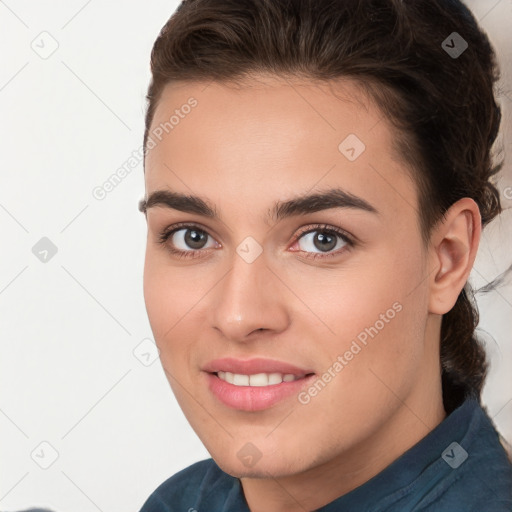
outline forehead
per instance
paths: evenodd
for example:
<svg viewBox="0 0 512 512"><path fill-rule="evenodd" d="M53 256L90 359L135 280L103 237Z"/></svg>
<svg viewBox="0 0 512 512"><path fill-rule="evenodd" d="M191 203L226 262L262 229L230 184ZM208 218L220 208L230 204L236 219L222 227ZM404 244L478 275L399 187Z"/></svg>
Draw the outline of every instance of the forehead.
<svg viewBox="0 0 512 512"><path fill-rule="evenodd" d="M350 192L373 201L389 203L389 208L399 213L399 198L410 209L415 199L414 184L394 149L395 131L376 106L364 96L356 83L347 80L335 82L313 82L263 76L240 84L213 82L183 82L166 86L158 104L149 133L154 143L146 155L145 177L147 195L156 189L169 188L210 198L216 203L233 197L249 205L254 197L264 198L276 190L280 198L321 186L342 186Z"/></svg>

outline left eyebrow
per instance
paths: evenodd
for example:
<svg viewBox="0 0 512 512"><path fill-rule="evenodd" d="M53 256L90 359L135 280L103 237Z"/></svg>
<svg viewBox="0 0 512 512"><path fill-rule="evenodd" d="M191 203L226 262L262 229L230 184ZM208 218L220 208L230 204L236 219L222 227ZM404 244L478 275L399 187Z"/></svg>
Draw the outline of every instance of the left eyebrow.
<svg viewBox="0 0 512 512"><path fill-rule="evenodd" d="M366 211L374 214L378 214L377 209L365 200L339 188L334 188L323 192L299 196L283 202L279 201L274 205L273 209L269 211L268 217L276 221L296 215L300 215L312 213L333 208L356 209Z"/></svg>
<svg viewBox="0 0 512 512"><path fill-rule="evenodd" d="M268 212L267 217L275 221L294 216L308 214L334 208L342 208L363 210L378 215L378 210L365 200L339 188L334 188L318 193L301 195L285 201L277 201ZM197 214L210 218L218 219L219 216L215 208L210 206L206 201L197 196L183 194L167 190L158 190L151 193L148 198L139 201L138 209L145 214L150 207L161 206L189 213Z"/></svg>

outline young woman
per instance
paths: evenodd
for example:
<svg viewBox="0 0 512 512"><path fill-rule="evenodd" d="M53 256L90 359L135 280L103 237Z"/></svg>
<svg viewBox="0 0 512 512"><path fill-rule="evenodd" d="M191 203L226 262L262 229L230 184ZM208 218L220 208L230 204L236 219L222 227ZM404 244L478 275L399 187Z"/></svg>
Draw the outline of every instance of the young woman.
<svg viewBox="0 0 512 512"><path fill-rule="evenodd" d="M154 43L145 136L145 196L140 205L149 225L143 285L147 311L164 370L184 414L212 457L186 468L160 485L142 507L142 512L193 511L447 511L512 511L512 468L501 440L480 399L486 373L485 353L474 332L479 317L467 281L476 255L482 228L501 212L500 197L492 179L500 167L492 162L491 150L499 129L501 115L492 90L498 75L494 51L469 10L457 0L193 0L182 3Z"/></svg>

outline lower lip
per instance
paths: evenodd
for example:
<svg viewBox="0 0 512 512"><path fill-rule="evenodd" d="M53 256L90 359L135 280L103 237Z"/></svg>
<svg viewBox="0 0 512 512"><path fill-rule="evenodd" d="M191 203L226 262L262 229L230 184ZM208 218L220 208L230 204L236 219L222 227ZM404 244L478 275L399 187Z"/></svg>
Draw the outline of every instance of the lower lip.
<svg viewBox="0 0 512 512"><path fill-rule="evenodd" d="M290 382L283 382L279 384L258 387L256 386L237 386L229 383L221 379L215 374L207 373L208 385L211 392L225 405L232 408L245 411L257 411L264 410L293 395L297 395L301 390L309 384L316 375L312 375Z"/></svg>

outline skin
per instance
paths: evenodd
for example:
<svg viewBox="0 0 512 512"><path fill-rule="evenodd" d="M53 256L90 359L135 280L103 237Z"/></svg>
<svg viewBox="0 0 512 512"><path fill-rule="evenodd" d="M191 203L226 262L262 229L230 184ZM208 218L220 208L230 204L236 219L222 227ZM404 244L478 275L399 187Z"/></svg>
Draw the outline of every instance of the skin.
<svg viewBox="0 0 512 512"><path fill-rule="evenodd" d="M151 131L194 96L199 104L147 153L145 165L146 196L163 189L200 196L219 211L219 220L158 206L146 210L148 232L144 276L145 305L166 376L187 419L218 465L226 472L241 479L244 495L252 512L316 510L369 480L435 428L446 416L442 402L439 357L441 316L453 307L473 265L480 236L480 216L476 203L467 197L454 204L434 230L427 248L422 241L417 210L418 201L415 182L407 166L392 149L394 129L371 102L361 96L359 87L350 81L322 84L260 75L258 81L238 87L217 82L168 84L158 104ZM402 310L315 396L304 406L294 395L268 409L256 412L234 410L221 403L208 389L202 366L212 359L228 356L243 359L265 357L312 369L320 378L361 332L372 325L397 302ZM339 207L273 222L265 217L275 202L337 186L369 202L379 213ZM178 232L164 245L158 243L159 232L179 222L191 222L210 235L196 258L180 259L169 252L169 246L189 252L195 249L185 244L186 229ZM340 242L323 253L312 241L323 229L298 237L317 223L345 229L357 241L353 248ZM364 142L366 150L351 163L337 147L351 132ZM247 263L235 250L248 235L256 239L263 252L253 263ZM262 456L251 468L236 453L250 441ZM316 260L308 256L333 254L335 256Z"/></svg>

